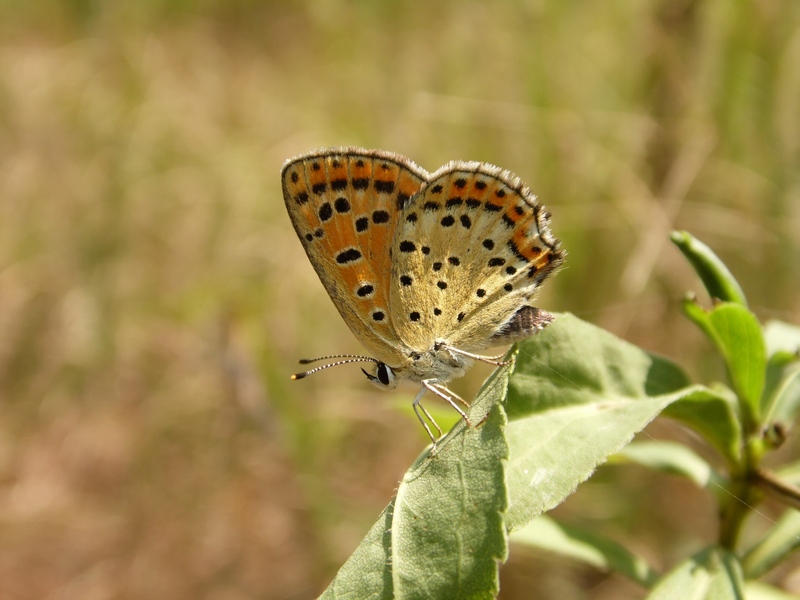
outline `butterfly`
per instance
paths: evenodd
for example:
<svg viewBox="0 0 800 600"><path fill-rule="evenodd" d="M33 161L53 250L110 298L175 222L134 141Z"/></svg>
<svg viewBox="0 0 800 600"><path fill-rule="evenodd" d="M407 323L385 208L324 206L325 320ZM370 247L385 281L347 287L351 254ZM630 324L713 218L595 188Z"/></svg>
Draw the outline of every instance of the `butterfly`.
<svg viewBox="0 0 800 600"><path fill-rule="evenodd" d="M442 434L441 429L420 401L427 390L447 401L471 427L466 402L445 386L451 380L462 376L475 360L502 365L501 356L483 356L477 353L492 346L509 344L531 336L553 321L554 316L530 304L541 283L563 263L565 255L549 228L549 214L520 179L509 172L485 163L453 161L431 174L399 154L345 146L314 151L285 161L281 173L283 194L288 214L310 261L343 320L373 356L333 355L299 361L304 365L323 360L334 361L292 376L295 380L333 366L358 362L372 363L369 371L361 369L372 383L383 389L393 389L401 379L422 384L412 407L433 443L431 453L435 452L437 441L424 417Z"/></svg>

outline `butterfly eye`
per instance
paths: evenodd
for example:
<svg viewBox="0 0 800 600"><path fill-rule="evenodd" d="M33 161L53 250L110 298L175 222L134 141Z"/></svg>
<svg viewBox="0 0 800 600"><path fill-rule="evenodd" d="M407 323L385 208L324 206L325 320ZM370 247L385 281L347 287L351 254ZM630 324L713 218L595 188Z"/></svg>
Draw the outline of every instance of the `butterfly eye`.
<svg viewBox="0 0 800 600"><path fill-rule="evenodd" d="M362 369L362 371L373 384L382 389L393 389L397 384L396 376L393 370L385 364L381 362L376 363L375 375L370 374L366 370Z"/></svg>
<svg viewBox="0 0 800 600"><path fill-rule="evenodd" d="M376 372L377 377L380 383L387 387L394 387L396 384L394 371L383 363L378 363L377 367Z"/></svg>

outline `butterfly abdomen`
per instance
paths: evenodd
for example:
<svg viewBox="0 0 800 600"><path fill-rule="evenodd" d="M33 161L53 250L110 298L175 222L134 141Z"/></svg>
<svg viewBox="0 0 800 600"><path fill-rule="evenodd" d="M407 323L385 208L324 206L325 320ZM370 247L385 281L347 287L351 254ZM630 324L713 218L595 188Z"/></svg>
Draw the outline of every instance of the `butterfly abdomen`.
<svg viewBox="0 0 800 600"><path fill-rule="evenodd" d="M491 342L498 345L508 344L525 339L541 330L553 321L555 317L551 314L538 308L530 306L523 306L505 323L503 324L491 338Z"/></svg>

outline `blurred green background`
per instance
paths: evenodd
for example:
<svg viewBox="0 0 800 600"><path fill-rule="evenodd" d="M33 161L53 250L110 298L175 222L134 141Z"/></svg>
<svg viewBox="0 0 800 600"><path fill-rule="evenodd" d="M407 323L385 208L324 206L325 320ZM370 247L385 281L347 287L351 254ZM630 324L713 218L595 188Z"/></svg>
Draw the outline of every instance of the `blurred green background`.
<svg viewBox="0 0 800 600"><path fill-rule="evenodd" d="M410 410L414 387L381 394L352 367L292 383L298 357L362 351L332 306L295 237L280 196L279 170L284 159L317 147L353 144L404 153L430 172L452 159L489 161L518 173L553 212L552 229L569 253L567 268L545 286L540 306L574 313L652 351L675 357L704 382L725 376L702 336L680 315L680 298L701 286L666 236L672 228L687 229L714 248L738 276L757 315L800 323L800 2L731 0L440 2L153 0L1 0L0 5L0 598L300 599L321 592L376 518L408 465L428 442ZM627 543L662 569L715 538L716 509L710 497L685 482L632 467L605 467L556 513ZM502 598L641 598L643 591L618 578L515 549L501 572ZM670 422L656 422L644 435L691 441L691 435ZM453 388L470 399L489 371L478 366ZM800 591L800 565L770 575L774 583ZM747 530L754 539L779 512L767 505Z"/></svg>

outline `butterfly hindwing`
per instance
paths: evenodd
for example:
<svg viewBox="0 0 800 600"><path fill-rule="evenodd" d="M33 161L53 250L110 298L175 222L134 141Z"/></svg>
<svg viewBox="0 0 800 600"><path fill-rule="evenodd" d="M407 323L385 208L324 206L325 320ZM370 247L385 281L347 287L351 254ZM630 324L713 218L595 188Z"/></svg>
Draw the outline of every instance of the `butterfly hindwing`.
<svg viewBox="0 0 800 600"><path fill-rule="evenodd" d="M391 271L391 247L398 216L409 199L419 191L428 176L426 172L403 157L387 152L342 148L316 152L292 159L285 164L282 171L282 183L284 198L291 220L309 258L326 290L347 324L359 340L380 360L391 363L399 350L390 307L389 281L386 275Z"/></svg>
<svg viewBox="0 0 800 600"><path fill-rule="evenodd" d="M563 262L563 254L556 239L549 233L547 213L521 181L509 172L481 163L453 162L439 170L407 206L399 222L393 248L391 306L402 306L402 311L396 311L396 330L401 340L411 348L427 349L434 340L444 339L453 346L465 350L479 350L496 342L511 341L524 337L525 327L546 326L547 318L526 309L541 282Z"/></svg>

